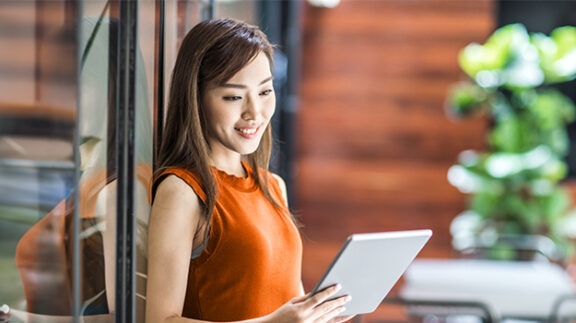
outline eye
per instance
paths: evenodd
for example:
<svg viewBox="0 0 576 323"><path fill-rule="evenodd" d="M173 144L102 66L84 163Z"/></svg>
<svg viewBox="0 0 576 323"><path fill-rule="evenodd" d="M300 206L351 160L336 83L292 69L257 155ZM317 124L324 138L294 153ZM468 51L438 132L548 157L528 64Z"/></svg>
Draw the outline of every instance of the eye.
<svg viewBox="0 0 576 323"><path fill-rule="evenodd" d="M224 96L223 99L225 101L237 101L242 99L241 96Z"/></svg>
<svg viewBox="0 0 576 323"><path fill-rule="evenodd" d="M267 89L261 92L260 93L261 96L266 96L270 95L273 91L272 89Z"/></svg>

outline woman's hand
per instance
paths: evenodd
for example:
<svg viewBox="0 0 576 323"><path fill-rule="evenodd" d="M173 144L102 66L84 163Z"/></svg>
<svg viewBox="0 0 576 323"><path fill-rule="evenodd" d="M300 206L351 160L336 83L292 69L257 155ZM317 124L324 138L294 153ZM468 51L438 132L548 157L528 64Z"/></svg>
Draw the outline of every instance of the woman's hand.
<svg viewBox="0 0 576 323"><path fill-rule="evenodd" d="M341 316L337 317L330 321L330 323L337 323L346 322L354 318L355 316L356 315L352 315L350 316L343 317Z"/></svg>
<svg viewBox="0 0 576 323"><path fill-rule="evenodd" d="M351 317L338 317L345 309L344 305L352 299L348 295L332 298L340 289L340 285L334 285L311 296L307 295L295 298L285 304L267 317L273 322L284 323L315 323L328 322L332 323L343 322Z"/></svg>

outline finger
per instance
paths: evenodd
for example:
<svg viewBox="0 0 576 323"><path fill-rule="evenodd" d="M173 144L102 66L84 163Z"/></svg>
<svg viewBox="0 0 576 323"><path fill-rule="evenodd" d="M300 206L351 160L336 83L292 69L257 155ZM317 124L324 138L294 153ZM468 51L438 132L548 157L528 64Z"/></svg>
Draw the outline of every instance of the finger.
<svg viewBox="0 0 576 323"><path fill-rule="evenodd" d="M341 307L343 306L351 300L351 297L348 295L344 295L336 298L331 299L327 300L320 304L315 307L319 309L320 310L328 311L334 308Z"/></svg>
<svg viewBox="0 0 576 323"><path fill-rule="evenodd" d="M339 297L335 299L328 300L318 305L313 309L312 316L316 320L320 319L320 322L327 322L334 319L337 316L341 314L344 309L345 304L350 301L351 297L346 295L346 296Z"/></svg>
<svg viewBox="0 0 576 323"><path fill-rule="evenodd" d="M318 317L313 321L316 322L335 322L335 321L339 314L340 314L345 311L345 307L343 306L337 306L326 311L320 312Z"/></svg>
<svg viewBox="0 0 576 323"><path fill-rule="evenodd" d="M335 294L340 290L341 290L341 285L337 284L335 284L320 291L309 297L307 301L307 305L311 307L314 307L324 302Z"/></svg>
<svg viewBox="0 0 576 323"><path fill-rule="evenodd" d="M351 315L349 316L341 316L334 318L332 322L335 323L347 322L348 321L352 319L355 315Z"/></svg>

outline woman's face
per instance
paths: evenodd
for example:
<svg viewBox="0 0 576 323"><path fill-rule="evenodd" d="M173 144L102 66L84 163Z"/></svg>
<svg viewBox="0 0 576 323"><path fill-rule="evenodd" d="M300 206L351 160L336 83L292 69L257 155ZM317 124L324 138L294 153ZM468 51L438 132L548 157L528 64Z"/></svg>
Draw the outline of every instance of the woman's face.
<svg viewBox="0 0 576 323"><path fill-rule="evenodd" d="M224 161L230 158L253 153L258 147L265 130L269 123L275 109L275 94L273 88L273 82L269 60L264 53L260 52L255 58L224 84L209 84L205 90L203 97L203 106L207 117L208 135L208 141L210 148L210 156L214 162L219 160Z"/></svg>

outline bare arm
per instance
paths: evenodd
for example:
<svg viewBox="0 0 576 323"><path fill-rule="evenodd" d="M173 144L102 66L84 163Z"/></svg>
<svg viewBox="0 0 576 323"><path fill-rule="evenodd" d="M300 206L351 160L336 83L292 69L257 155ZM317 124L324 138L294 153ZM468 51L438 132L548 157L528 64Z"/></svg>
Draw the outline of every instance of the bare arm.
<svg viewBox="0 0 576 323"><path fill-rule="evenodd" d="M104 263L105 269L105 282L107 302L110 313L114 312L115 308L115 297L116 259L116 220L117 222L116 197L117 181L115 180L105 186L102 192L105 193L105 203L106 207L104 216L106 227L102 234L103 236Z"/></svg>
<svg viewBox="0 0 576 323"><path fill-rule="evenodd" d="M189 263L193 246L194 234L202 218L202 208L200 200L191 188L182 180L175 176L169 176L159 185L151 211L148 229L148 267L146 321L155 323L164 322L194 322L180 317L184 304L189 268Z"/></svg>

